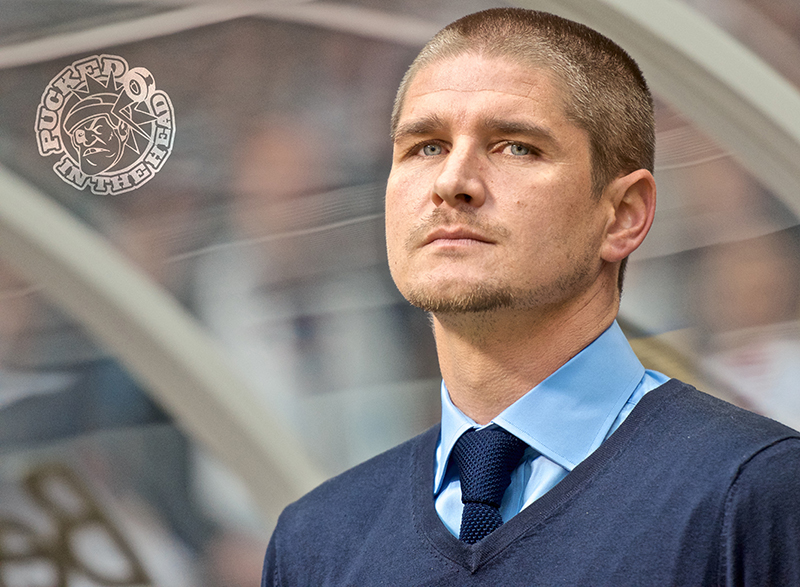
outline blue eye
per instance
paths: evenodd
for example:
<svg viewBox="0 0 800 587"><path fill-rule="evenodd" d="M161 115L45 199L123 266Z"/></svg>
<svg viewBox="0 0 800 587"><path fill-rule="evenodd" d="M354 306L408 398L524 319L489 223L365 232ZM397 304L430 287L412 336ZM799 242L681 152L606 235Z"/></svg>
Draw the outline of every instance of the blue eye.
<svg viewBox="0 0 800 587"><path fill-rule="evenodd" d="M433 156L438 155L442 153L442 149L440 145L430 143L423 146L422 151L423 155L428 156Z"/></svg>
<svg viewBox="0 0 800 587"><path fill-rule="evenodd" d="M531 150L529 147L519 144L509 144L511 154L515 156L523 156L531 154Z"/></svg>

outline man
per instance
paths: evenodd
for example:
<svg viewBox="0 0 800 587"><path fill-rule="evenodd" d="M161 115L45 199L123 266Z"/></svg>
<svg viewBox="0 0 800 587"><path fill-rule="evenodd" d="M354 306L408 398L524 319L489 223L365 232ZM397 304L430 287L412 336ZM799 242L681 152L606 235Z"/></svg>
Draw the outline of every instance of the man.
<svg viewBox="0 0 800 587"><path fill-rule="evenodd" d="M394 159L386 194L387 250L393 278L406 299L431 313L442 375L442 424L436 428L327 482L283 512L268 549L262 585L571 585L800 585L800 434L714 399L676 381L643 369L616 325L624 260L641 244L652 223L655 205L652 98L637 66L618 46L588 28L544 13L500 8L468 16L443 29L422 51L400 85L393 118Z"/></svg>

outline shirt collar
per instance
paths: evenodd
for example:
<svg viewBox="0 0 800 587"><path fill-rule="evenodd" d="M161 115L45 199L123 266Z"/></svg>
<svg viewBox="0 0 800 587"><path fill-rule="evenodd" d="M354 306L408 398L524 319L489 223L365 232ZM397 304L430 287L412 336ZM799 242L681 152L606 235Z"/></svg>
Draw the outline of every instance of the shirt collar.
<svg viewBox="0 0 800 587"><path fill-rule="evenodd" d="M603 441L620 412L644 375L644 369L615 321L606 331L556 371L497 416L492 423L509 431L551 460L570 471L596 449ZM437 448L434 492L438 493L444 478L450 454L456 441L465 431L478 425L453 404L443 380L441 387L442 415L440 443Z"/></svg>

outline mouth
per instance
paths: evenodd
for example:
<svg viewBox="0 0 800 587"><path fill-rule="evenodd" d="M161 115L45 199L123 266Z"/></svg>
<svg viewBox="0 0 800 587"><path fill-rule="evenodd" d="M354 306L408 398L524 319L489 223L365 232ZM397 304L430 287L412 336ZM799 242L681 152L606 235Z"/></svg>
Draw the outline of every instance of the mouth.
<svg viewBox="0 0 800 587"><path fill-rule="evenodd" d="M98 153L102 153L104 154L109 152L108 149L100 148L96 147L92 147L87 149L84 151L84 156L93 155Z"/></svg>
<svg viewBox="0 0 800 587"><path fill-rule="evenodd" d="M421 245L424 246L431 244L444 245L467 245L477 243L494 244L493 240L473 230L461 227L443 227L435 230L428 234Z"/></svg>

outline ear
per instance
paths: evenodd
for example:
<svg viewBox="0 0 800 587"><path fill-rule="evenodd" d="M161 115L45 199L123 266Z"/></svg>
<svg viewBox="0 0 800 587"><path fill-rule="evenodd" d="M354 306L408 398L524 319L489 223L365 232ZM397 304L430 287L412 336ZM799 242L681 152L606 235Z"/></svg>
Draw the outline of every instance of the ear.
<svg viewBox="0 0 800 587"><path fill-rule="evenodd" d="M610 214L606 229L605 238L601 248L601 256L605 261L613 263L626 258L642 243L652 224L655 212L656 200L656 185L652 174L643 168L620 177L610 183L604 192L604 198L609 198Z"/></svg>

